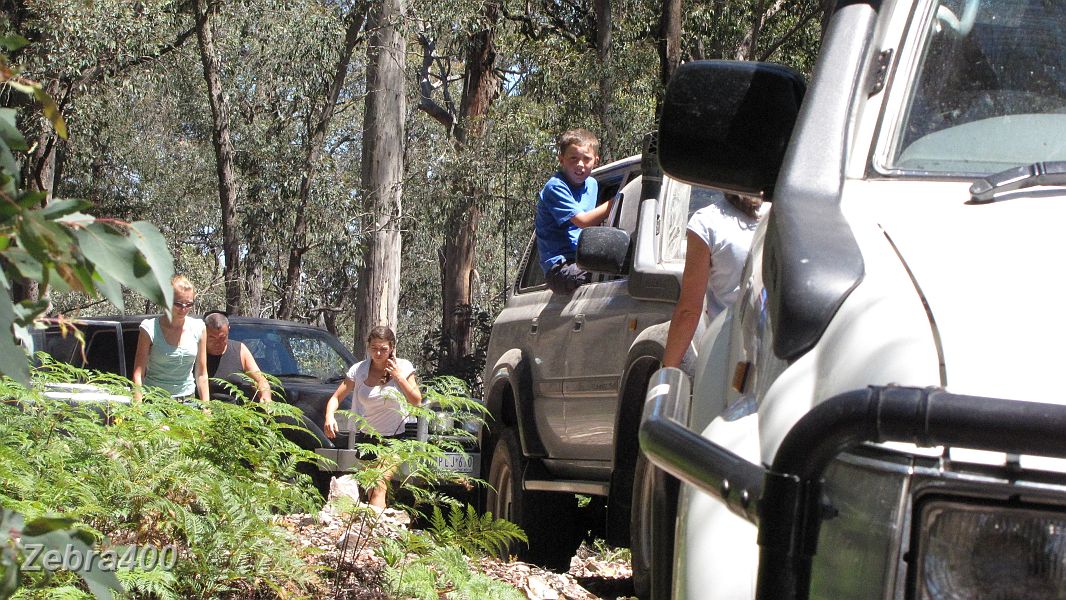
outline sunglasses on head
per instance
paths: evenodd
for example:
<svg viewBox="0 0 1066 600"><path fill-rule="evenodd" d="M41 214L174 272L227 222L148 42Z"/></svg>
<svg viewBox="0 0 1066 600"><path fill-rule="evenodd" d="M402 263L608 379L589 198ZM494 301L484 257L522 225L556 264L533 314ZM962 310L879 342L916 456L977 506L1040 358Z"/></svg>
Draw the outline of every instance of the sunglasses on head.
<svg viewBox="0 0 1066 600"><path fill-rule="evenodd" d="M182 302L174 300L173 305L176 307L188 309L194 306L194 302Z"/></svg>

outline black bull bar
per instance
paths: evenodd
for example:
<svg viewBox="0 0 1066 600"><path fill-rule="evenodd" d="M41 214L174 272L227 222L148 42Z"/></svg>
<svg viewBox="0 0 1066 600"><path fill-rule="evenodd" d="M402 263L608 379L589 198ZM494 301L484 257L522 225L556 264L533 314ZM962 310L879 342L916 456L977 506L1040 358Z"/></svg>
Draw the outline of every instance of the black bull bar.
<svg viewBox="0 0 1066 600"><path fill-rule="evenodd" d="M657 467L723 501L734 512L758 526L760 550L756 597L761 600L807 599L812 560L816 550L820 520L821 476L835 455L867 442L904 442L926 447L942 445L1014 453L1066 458L1066 444L1061 440L1066 427L1066 406L955 394L936 388L873 386L839 394L812 408L791 429L782 442L769 469L750 462L677 422L688 413L689 379L678 369L664 368L652 378L639 435L642 450Z"/></svg>

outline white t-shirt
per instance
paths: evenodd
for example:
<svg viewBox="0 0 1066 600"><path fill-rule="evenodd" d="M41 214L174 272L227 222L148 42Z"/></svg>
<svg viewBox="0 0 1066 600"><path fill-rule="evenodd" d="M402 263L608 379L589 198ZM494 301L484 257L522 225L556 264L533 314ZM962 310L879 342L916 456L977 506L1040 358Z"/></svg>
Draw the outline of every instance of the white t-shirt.
<svg viewBox="0 0 1066 600"><path fill-rule="evenodd" d="M392 436L402 433L407 415L408 402L396 382L396 377L391 378L388 384L368 386L366 382L371 363L369 359L354 364L348 371L346 377L354 382L352 397L352 411L366 419L367 425L383 436ZM398 372L405 379L415 372L413 365L408 360L396 358Z"/></svg>
<svg viewBox="0 0 1066 600"><path fill-rule="evenodd" d="M687 228L705 242L710 251L711 263L704 309L709 318L713 318L732 304L738 297L742 274L753 240L758 221L734 207L724 196L718 196L712 203L693 214Z"/></svg>

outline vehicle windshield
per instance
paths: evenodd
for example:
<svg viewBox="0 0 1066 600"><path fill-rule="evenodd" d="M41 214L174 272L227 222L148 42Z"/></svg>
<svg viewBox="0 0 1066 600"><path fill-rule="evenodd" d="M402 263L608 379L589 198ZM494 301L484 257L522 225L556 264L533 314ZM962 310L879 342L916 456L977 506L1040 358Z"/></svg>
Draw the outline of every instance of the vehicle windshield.
<svg viewBox="0 0 1066 600"><path fill-rule="evenodd" d="M1066 43L1062 42L1066 26L1066 2L1059 0L944 0L925 26L919 62L888 165L891 170L966 175L986 174L1036 162L1066 160Z"/></svg>
<svg viewBox="0 0 1066 600"><path fill-rule="evenodd" d="M274 375L296 377L302 376L325 380L337 379L345 374L350 364L348 359L326 334L312 329L296 329L272 328L242 324L231 324L230 338L246 343L261 370Z"/></svg>

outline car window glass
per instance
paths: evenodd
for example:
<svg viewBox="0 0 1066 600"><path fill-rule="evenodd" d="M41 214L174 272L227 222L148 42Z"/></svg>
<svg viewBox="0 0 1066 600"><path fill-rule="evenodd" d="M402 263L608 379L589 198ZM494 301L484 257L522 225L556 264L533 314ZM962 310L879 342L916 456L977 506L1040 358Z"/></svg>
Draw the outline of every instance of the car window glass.
<svg viewBox="0 0 1066 600"><path fill-rule="evenodd" d="M1066 160L1066 145L1061 143L1061 133L1066 127L1066 49L1061 40L1066 27L1066 2L1035 0L945 0L926 24L914 79L887 166L891 169L927 173L985 174L1035 162ZM967 10L975 8L973 19L968 18Z"/></svg>
<svg viewBox="0 0 1066 600"><path fill-rule="evenodd" d="M348 359L333 347L326 338L325 334L313 329L303 330L288 329L274 330L244 324L231 324L230 338L245 343L262 371L276 375L303 376L327 379L344 374L349 366Z"/></svg>
<svg viewBox="0 0 1066 600"><path fill-rule="evenodd" d="M231 324L230 333L230 338L245 343L262 371L276 375L292 374L297 372L297 365L288 346L277 332L238 324Z"/></svg>
<svg viewBox="0 0 1066 600"><path fill-rule="evenodd" d="M94 331L86 342L86 359L85 368L112 373L119 373L118 346L115 331Z"/></svg>
<svg viewBox="0 0 1066 600"><path fill-rule="evenodd" d="M289 344L300 373L326 379L346 372L349 366L344 357L340 355L321 337L297 335L293 332L288 338Z"/></svg>
<svg viewBox="0 0 1066 600"><path fill-rule="evenodd" d="M539 254L534 238L527 249L528 256L519 286L519 291L527 291L545 285L545 279L543 271L540 265Z"/></svg>
<svg viewBox="0 0 1066 600"><path fill-rule="evenodd" d="M59 361L81 367L82 363L77 339L72 335L63 336L57 329L53 331L46 331L43 335L43 339L41 344L35 349L44 351Z"/></svg>
<svg viewBox="0 0 1066 600"><path fill-rule="evenodd" d="M666 200L662 208L662 222L661 255L663 261L683 261L686 254L688 221L696 211L708 205L717 198L722 197L722 192L708 188L692 186L669 179L665 196Z"/></svg>
<svg viewBox="0 0 1066 600"><path fill-rule="evenodd" d="M617 207L618 217L616 226L626 231L632 236L636 230L640 199L641 183L640 179L630 180L622 190L622 199L621 204Z"/></svg>

